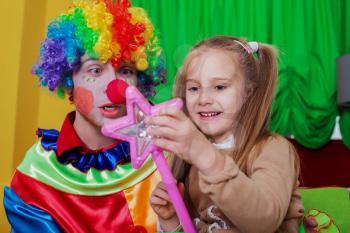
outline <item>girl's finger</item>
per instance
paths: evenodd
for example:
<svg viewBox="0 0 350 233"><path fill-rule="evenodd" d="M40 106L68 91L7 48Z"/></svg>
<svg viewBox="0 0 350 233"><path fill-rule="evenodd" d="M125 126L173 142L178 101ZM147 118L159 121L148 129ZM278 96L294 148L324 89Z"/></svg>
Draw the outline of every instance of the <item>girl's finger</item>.
<svg viewBox="0 0 350 233"><path fill-rule="evenodd" d="M178 138L177 135L177 130L168 127L162 126L159 127L147 128L147 133L153 137L166 138L170 140L174 140L174 139Z"/></svg>
<svg viewBox="0 0 350 233"><path fill-rule="evenodd" d="M165 115L161 116L155 116L147 118L146 119L145 121L147 125L163 126L168 127L174 129L176 129L176 124L177 126L179 122L175 119L168 116L164 116Z"/></svg>
<svg viewBox="0 0 350 233"><path fill-rule="evenodd" d="M166 107L168 108L164 108L160 109L160 110L157 115L160 116L168 116L176 119L180 119L178 118L183 115L180 113L183 113L181 109L178 109L174 107Z"/></svg>
<svg viewBox="0 0 350 233"><path fill-rule="evenodd" d="M170 152L174 154L180 154L179 146L177 142L164 138L156 138L153 143L157 146L162 149Z"/></svg>

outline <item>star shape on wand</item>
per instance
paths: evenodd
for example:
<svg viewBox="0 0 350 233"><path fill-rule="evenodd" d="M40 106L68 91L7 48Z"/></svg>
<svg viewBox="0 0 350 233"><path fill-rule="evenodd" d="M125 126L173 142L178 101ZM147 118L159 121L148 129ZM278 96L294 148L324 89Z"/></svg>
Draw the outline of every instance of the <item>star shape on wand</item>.
<svg viewBox="0 0 350 233"><path fill-rule="evenodd" d="M142 166L148 155L152 153L155 150L161 150L156 146L154 145L152 136L148 135L146 129L153 126L145 124L145 116L153 116L157 114L161 108L170 107L182 108L182 100L177 98L152 106L144 96L140 92L135 86L129 86L126 90L126 101L127 115L105 124L102 128L102 133L109 137L129 142L131 161L133 167L138 168Z"/></svg>

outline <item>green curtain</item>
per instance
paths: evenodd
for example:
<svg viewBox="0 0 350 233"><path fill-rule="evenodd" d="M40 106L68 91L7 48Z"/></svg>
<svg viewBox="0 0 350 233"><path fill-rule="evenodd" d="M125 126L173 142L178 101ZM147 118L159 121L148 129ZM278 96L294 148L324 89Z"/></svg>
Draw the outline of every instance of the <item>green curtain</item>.
<svg viewBox="0 0 350 233"><path fill-rule="evenodd" d="M274 44L280 50L279 65L279 82L271 118L271 130L284 135L293 135L300 144L310 148L316 148L320 147L328 142L334 129L336 116L340 115L340 128L345 145L350 148L350 112L339 112L336 106L336 58L350 52L350 1L344 0L243 0L133 0L133 4L145 8L148 12L158 31L160 40L167 59L168 77L168 84L158 89L158 94L152 101L159 102L171 98L173 80L177 69L181 66L183 59L191 46L206 37L217 35L232 35L256 41Z"/></svg>

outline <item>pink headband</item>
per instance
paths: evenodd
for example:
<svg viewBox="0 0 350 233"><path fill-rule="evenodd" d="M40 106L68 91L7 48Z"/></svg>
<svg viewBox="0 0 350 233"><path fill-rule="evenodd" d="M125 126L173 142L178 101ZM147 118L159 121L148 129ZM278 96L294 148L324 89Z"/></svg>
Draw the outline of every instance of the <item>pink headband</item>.
<svg viewBox="0 0 350 233"><path fill-rule="evenodd" d="M241 42L237 40L234 41L236 42L242 46L247 52L248 54L252 54L258 51L259 47L258 43L254 41L252 42L248 42L246 47L246 45L245 45Z"/></svg>

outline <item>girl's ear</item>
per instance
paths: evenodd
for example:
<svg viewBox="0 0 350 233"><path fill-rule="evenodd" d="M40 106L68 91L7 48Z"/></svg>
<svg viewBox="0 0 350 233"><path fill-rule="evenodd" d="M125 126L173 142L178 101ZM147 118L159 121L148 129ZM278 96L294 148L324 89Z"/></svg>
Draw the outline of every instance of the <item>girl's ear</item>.
<svg viewBox="0 0 350 233"><path fill-rule="evenodd" d="M255 89L253 84L247 84L246 88L245 89L245 96L246 100L248 98L253 94L254 90Z"/></svg>
<svg viewBox="0 0 350 233"><path fill-rule="evenodd" d="M247 97L250 97L250 94L251 96L254 90L254 88L253 87L249 87L247 91Z"/></svg>

